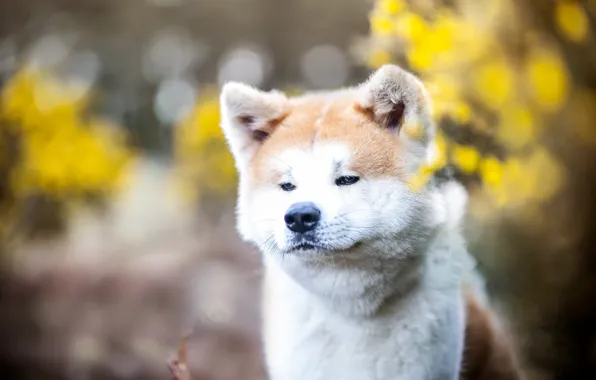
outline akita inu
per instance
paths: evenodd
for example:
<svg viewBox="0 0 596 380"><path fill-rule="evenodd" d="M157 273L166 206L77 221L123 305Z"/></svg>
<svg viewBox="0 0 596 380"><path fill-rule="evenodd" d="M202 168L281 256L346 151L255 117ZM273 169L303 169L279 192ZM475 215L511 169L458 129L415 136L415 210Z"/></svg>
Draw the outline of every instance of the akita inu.
<svg viewBox="0 0 596 380"><path fill-rule="evenodd" d="M263 331L266 362L271 380L387 380L520 379L509 349L484 302L481 289L469 274L474 274L459 227L468 200L464 189L453 181L442 185L431 182L419 191L410 188L407 181L430 156L434 132L430 100L422 83L413 75L396 66L386 65L373 74L367 82L356 87L289 98L277 91L264 92L239 83L227 83L221 91L222 126L239 171L238 228L244 239L257 245L262 252L265 269ZM403 126L417 122L423 132L415 137L404 132Z"/></svg>

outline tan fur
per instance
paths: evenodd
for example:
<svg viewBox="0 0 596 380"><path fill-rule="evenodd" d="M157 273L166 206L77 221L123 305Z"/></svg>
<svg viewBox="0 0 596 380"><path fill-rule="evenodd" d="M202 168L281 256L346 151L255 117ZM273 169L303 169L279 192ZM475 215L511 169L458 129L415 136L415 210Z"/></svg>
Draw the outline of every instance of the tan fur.
<svg viewBox="0 0 596 380"><path fill-rule="evenodd" d="M465 291L467 317L466 322L464 356L462 366L461 380L517 380L522 378L513 356L512 350L505 336L496 327L491 312L483 306L474 296L472 292Z"/></svg>
<svg viewBox="0 0 596 380"><path fill-rule="evenodd" d="M286 116L256 154L252 163L253 177L257 183L264 183L278 180L271 177L271 170L266 164L281 151L290 147L296 148L309 147L318 142L344 142L353 150L353 165L350 169L356 172L364 174L369 178L377 178L388 177L404 179L404 171L400 160L401 142L398 135L380 126L369 116L365 110L357 106L357 98L353 96L347 96L343 98L330 100L326 102L316 98L291 100L290 110Z"/></svg>

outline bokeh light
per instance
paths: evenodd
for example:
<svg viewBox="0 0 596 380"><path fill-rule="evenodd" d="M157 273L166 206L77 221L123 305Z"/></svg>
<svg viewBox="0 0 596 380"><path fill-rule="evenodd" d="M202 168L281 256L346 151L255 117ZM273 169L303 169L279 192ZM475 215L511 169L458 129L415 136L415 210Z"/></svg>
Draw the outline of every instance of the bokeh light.
<svg viewBox="0 0 596 380"><path fill-rule="evenodd" d="M236 81L255 86L259 86L263 84L272 68L265 51L255 45L249 45L234 48L225 53L221 59L219 64L218 83L223 84L230 81Z"/></svg>
<svg viewBox="0 0 596 380"><path fill-rule="evenodd" d="M304 77L309 85L314 88L333 89L344 85L349 75L350 68L347 55L340 48L330 45L319 45L313 47L306 52L301 60L301 70Z"/></svg>
<svg viewBox="0 0 596 380"><path fill-rule="evenodd" d="M155 111L160 121L170 125L180 122L183 118L188 117L196 101L196 92L195 87L191 81L182 79L166 79L159 84L158 92L155 97Z"/></svg>

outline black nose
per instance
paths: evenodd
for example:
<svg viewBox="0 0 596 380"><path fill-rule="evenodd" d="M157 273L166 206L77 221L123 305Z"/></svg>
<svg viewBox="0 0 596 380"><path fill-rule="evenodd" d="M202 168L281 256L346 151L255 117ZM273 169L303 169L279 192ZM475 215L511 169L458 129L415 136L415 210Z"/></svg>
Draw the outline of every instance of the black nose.
<svg viewBox="0 0 596 380"><path fill-rule="evenodd" d="M288 209L284 217L285 222L288 228L289 229L294 232L301 233L314 229L320 219L321 212L313 203L307 202L293 204L289 209Z"/></svg>

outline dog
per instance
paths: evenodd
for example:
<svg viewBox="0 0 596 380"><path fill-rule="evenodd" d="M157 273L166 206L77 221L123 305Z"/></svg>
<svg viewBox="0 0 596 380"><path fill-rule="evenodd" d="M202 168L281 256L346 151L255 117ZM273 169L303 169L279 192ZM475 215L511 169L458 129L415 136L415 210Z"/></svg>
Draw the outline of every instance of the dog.
<svg viewBox="0 0 596 380"><path fill-rule="evenodd" d="M467 203L467 191L455 181L430 181L418 190L410 186L420 167L433 159L435 128L431 100L422 82L413 74L395 65L385 65L373 73L366 82L353 87L289 97L279 91L264 91L236 82L225 83L220 94L221 125L239 174L237 228L242 238L261 249L265 271L263 286L263 343L268 376L273 380L388 380L521 379L512 350L487 302L483 287L460 230ZM408 126L416 126L420 133L407 133Z"/></svg>

